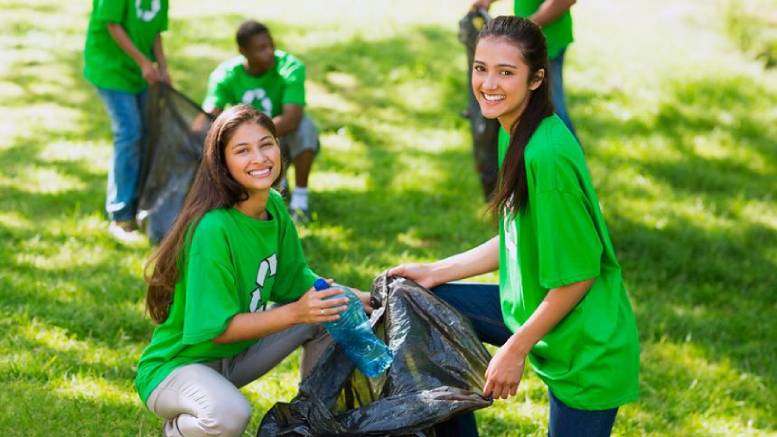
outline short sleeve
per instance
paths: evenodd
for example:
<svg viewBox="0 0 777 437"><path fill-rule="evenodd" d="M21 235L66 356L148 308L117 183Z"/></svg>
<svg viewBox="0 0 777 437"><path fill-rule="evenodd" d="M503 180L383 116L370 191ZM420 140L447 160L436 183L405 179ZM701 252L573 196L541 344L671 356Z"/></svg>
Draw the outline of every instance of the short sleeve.
<svg viewBox="0 0 777 437"><path fill-rule="evenodd" d="M229 322L241 309L236 290L236 276L230 257L226 237L221 230L209 223L201 222L194 233L185 267L186 300L182 343L187 344L194 344L215 338L223 332Z"/></svg>
<svg viewBox="0 0 777 437"><path fill-rule="evenodd" d="M540 192L534 200L533 208L535 212L535 218L537 234L539 275L540 284L545 288L550 289L593 278L599 275L600 271L603 247L594 223L591 208L582 194L556 190Z"/></svg>
<svg viewBox="0 0 777 437"><path fill-rule="evenodd" d="M530 172L530 203L534 212L538 249L539 282L545 288L551 289L599 276L603 245L594 221L596 205L592 205L583 188L583 181L587 173L579 146L567 143L552 134L558 131L548 131L548 146L535 152L531 157Z"/></svg>
<svg viewBox="0 0 777 437"><path fill-rule="evenodd" d="M319 276L312 271L307 263L297 231L287 210L283 205L283 201L279 194L273 192L272 201L280 203L281 207L276 209L280 226L278 262L278 271L275 284L272 291L271 300L281 303L288 303L296 300L311 288L314 282Z"/></svg>
<svg viewBox="0 0 777 437"><path fill-rule="evenodd" d="M168 30L169 20L169 5L167 1L164 1L163 4L162 16L162 20L160 24L160 29L159 33L163 32Z"/></svg>
<svg viewBox="0 0 777 437"><path fill-rule="evenodd" d="M125 18L126 4L128 0L98 0L95 4L93 14L96 20L97 21L103 23L123 23Z"/></svg>
<svg viewBox="0 0 777 437"><path fill-rule="evenodd" d="M215 109L224 109L227 105L231 103L228 81L227 72L223 66L219 66L209 77L207 93L203 105L203 110L206 112L211 112Z"/></svg>
<svg viewBox="0 0 777 437"><path fill-rule="evenodd" d="M293 104L304 106L305 104L305 91L304 84L306 76L305 66L298 60L282 68L279 72L284 82L284 91L282 99L282 105Z"/></svg>

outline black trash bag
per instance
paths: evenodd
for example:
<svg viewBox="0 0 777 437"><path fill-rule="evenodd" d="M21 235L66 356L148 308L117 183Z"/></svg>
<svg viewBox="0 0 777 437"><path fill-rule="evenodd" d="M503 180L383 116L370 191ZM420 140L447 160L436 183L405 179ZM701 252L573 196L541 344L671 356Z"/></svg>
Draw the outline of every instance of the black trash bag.
<svg viewBox="0 0 777 437"><path fill-rule="evenodd" d="M497 119L487 119L483 117L471 86L472 65L477 37L484 24L492 19L485 9L478 9L470 12L459 21L459 40L465 45L467 56L468 80L466 85L468 98L468 104L466 115L470 123L473 146L473 155L485 198L489 200L495 189L498 178L498 140L499 124Z"/></svg>
<svg viewBox="0 0 777 437"><path fill-rule="evenodd" d="M144 131L141 169L138 187L138 220L145 225L150 241L159 242L169 230L179 213L192 182L196 170L201 159L205 137L213 119L190 99L166 84L159 83L149 87L144 121Z"/></svg>
<svg viewBox="0 0 777 437"><path fill-rule="evenodd" d="M429 291L408 279L381 275L373 284L372 297L374 310L370 319L377 336L385 340L394 355L394 361L386 373L372 380L366 378L346 356L340 347L334 344L328 348L309 375L301 382L298 394L290 403L277 402L263 418L256 436L397 436L402 435L435 436L433 426L456 415L491 405L492 401L483 397L481 391L485 381L484 376L490 357L467 319Z"/></svg>

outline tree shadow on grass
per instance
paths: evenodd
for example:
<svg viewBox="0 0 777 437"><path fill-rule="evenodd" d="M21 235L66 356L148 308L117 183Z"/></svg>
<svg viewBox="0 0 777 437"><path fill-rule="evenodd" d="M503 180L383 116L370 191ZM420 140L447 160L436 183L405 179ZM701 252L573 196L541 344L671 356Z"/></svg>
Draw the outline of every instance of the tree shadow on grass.
<svg viewBox="0 0 777 437"><path fill-rule="evenodd" d="M584 137L619 138L625 143L658 137L681 156L669 161L615 158L605 164L630 166L670 186L682 199L699 197L717 216L740 221L738 227L709 230L680 215L672 215L663 229L648 228L614 203L607 215L636 307L641 332L649 350L658 350L662 341L696 347L696 364L721 365L726 363L761 382L742 382L740 391L716 395L735 397L760 429L774 429L775 408L768 403L774 396L774 329L768 322L773 308L777 266L769 254L775 243L774 230L749 218L736 199L773 203L776 160L774 128L764 124L775 97L759 86L744 87L735 78L682 82L671 86L655 116L623 122L604 112L574 117ZM289 51L300 56L308 65L308 79L349 103L350 110L322 107L310 109L326 134L343 127L365 150L367 165L357 167L346 154L327 156L326 144L317 165L324 171L367 173L369 191L338 189L315 193L320 220L305 230L304 246L315 268L344 282L364 284L403 255L432 260L463 250L493 235L495 230L480 214L479 191L468 150L445 148L439 151L417 150L400 137L404 131L466 130L456 113L466 105L463 50L448 29L422 26L383 40L354 39L336 44ZM143 342L151 329L133 308L142 296L140 278L121 265L123 259L139 253L97 240L51 232L38 227L18 230L0 224L0 233L10 241L0 260L11 271L0 276L4 293L2 311L11 314L18 311L106 348L126 334L125 345ZM74 222L102 212L104 176L82 161L52 161L40 159L41 145L60 140L110 139L108 119L96 95L81 77L81 53L52 51L51 63L64 65L65 84L81 84L84 91L65 93L40 85L36 70L18 69L9 79L22 88L32 104L46 103L75 110L77 123L65 131L41 129L20 138L0 158L4 170L22 162L48 168L81 181L86 188L43 193L14 188L0 194L0 205L36 225L58 220L74 209ZM218 63L233 55L232 29L242 16L215 17L224 32L215 38L199 30L214 27L205 19L182 27L180 39L168 39L176 84L197 101L204 93L207 76ZM695 368L676 363L681 358L669 355L649 359L642 380L659 391L647 389L641 406L659 428L696 412L716 409L714 398L681 395L698 375ZM15 258L37 234L49 243L33 250L44 256L75 237L85 248L106 246L108 253L95 263L38 271ZM691 147L694 137L712 133L754 155L763 165L743 159L713 159ZM415 170L403 167L402 152L429 164L435 173L423 187L401 191L394 189L398 176ZM609 98L600 94L571 93L573 107ZM701 374L700 387L714 390L715 374ZM303 30L280 24L272 26L279 37ZM35 294L36 289L74 290L71 295ZM426 99L411 99L414 90L429 89ZM595 140L588 150L590 159L599 160ZM66 360L82 370L78 357L68 353ZM350 80L337 82L330 73L345 73ZM186 50L186 44L202 45L207 51ZM8 106L19 107L25 103L9 101ZM615 195L604 190L602 199ZM684 405L676 411L666 405ZM737 387L728 380L722 387ZM677 433L689 429L681 423ZM660 391L667 383L673 390ZM114 376L127 376L124 369Z"/></svg>
<svg viewBox="0 0 777 437"><path fill-rule="evenodd" d="M14 211L33 221L55 218L71 212L76 206L82 215L89 215L96 213L102 213L105 193L105 174L95 170L84 160L50 159L41 156L47 143L55 141L53 137L43 134L38 139L26 138L17 138L10 148L0 149L0 165L4 167L6 177L24 179L29 168L44 168L75 182L80 188L65 188L61 189L46 181L49 186L47 192L36 192L36 187L25 187L22 183L15 187L5 187L0 198L0 209Z"/></svg>
<svg viewBox="0 0 777 437"><path fill-rule="evenodd" d="M8 361L2 366L4 370L0 378L7 381L35 381L43 383L56 379L65 374L88 375L121 384L134 380L134 368L126 365L124 353L134 346L116 334L112 343L98 344L90 339L82 339L77 335L68 335L66 339L49 333L52 331L61 332L62 324L49 324L36 317L31 317L28 312L14 314L6 311L0 305L0 312L3 316L21 323L8 327L7 337L3 341L5 347L12 351ZM28 327L20 320L22 316L34 322ZM50 335L46 340L37 337L42 334Z"/></svg>
<svg viewBox="0 0 777 437"><path fill-rule="evenodd" d="M318 108L311 111L325 132L343 128L365 147L369 163L367 168L361 169L370 177L369 188L390 187L395 173L403 171L397 160L398 155L405 153L415 154L425 144L408 144L404 134L425 130L459 128L465 126L457 113L466 105L464 89L465 73L463 68L451 68L450 58L461 51L454 35L448 29L432 26L419 26L393 37L374 41L357 37L341 43L300 51L299 56L311 65L308 77L349 104L349 110L344 111L333 108ZM427 101L416 102L411 94L423 92L425 88L432 90ZM346 81L337 81L333 73L346 74ZM322 152L326 155L326 143Z"/></svg>
<svg viewBox="0 0 777 437"><path fill-rule="evenodd" d="M119 429L122 435L156 435L160 428L159 420L139 406L136 399L128 400L120 398L111 398L117 394L112 392L107 396L96 393L95 388L86 380L81 388L75 387L71 391L63 390L62 386L67 385L68 380L64 378L55 384L19 381L7 386L0 395L0 400L5 406L0 417L0 429L4 429L4 436L56 435L115 434ZM115 387L108 387L106 391L114 391ZM69 382L76 383L76 378L72 377Z"/></svg>
<svg viewBox="0 0 777 437"><path fill-rule="evenodd" d="M772 340L777 333L771 321L777 299L777 266L773 249L777 244L776 229L748 212L748 205L767 204L774 211L773 195L777 190L777 132L769 121L768 112L777 96L749 81L745 88L737 78L710 78L694 81L688 80L668 85L655 114L622 121L604 111L591 111L574 118L584 136L596 136L599 140L586 145L590 162L600 160L597 142L611 141L626 147L660 140L672 153L667 156L628 158L604 161L600 166L617 171L628 166L668 187L669 195L651 199L659 209L649 214L664 214L662 227L651 227L636 219L632 211L607 198L651 197L632 185L611 186L605 182L601 197L606 201L608 221L634 301L644 348L659 351L664 343L694 347L696 365L726 369L729 365L742 380L720 381L722 370L704 372L684 365L686 349L679 349L680 355L651 358L643 369L643 386L658 387L645 393L642 407L681 433L695 426L685 422L690 415L728 417L746 427L749 418L759 430L777 430L777 408L772 401L777 377L774 365L777 347ZM622 97L577 93L578 105L602 106L602 101ZM698 222L684 211L688 204L697 204L707 222ZM687 389L697 383L707 395ZM739 404L728 405L721 399L733 397ZM666 410L665 405L678 405Z"/></svg>

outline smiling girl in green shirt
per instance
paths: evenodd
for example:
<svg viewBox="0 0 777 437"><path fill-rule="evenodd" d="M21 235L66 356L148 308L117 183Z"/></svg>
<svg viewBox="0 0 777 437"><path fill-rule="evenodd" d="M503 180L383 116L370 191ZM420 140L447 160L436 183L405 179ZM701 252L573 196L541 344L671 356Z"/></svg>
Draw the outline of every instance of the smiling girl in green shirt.
<svg viewBox="0 0 777 437"><path fill-rule="evenodd" d="M328 342L319 323L338 320L347 298L325 299L341 293L336 290L315 291L312 286L317 277L307 265L297 233L280 195L270 188L282 172L281 153L274 124L268 116L247 105L238 105L223 112L214 122L206 138L202 162L178 219L156 252L147 295L147 308L157 326L139 361L135 384L140 397L151 411L165 420L164 434L168 436L241 436L250 418L251 408L239 388L269 371L300 345L305 345L301 370L308 373ZM369 296L360 294L365 306ZM265 307L271 301L281 306Z"/></svg>
<svg viewBox="0 0 777 437"><path fill-rule="evenodd" d="M482 29L474 56L472 87L485 118L497 118L504 130L500 143L501 178L492 204L501 214L499 235L471 250L434 263L401 265L390 270L388 274L406 276L425 286L469 317L482 340L500 346L488 366L483 395L503 399L515 395L527 361L549 388L549 436L609 436L619 406L638 399L639 347L636 324L618 263L579 143L553 110L549 95L546 43L539 27L524 18L497 17ZM447 284L453 281L492 271L499 269L499 287L481 284ZM472 415L459 421L455 435L478 435Z"/></svg>

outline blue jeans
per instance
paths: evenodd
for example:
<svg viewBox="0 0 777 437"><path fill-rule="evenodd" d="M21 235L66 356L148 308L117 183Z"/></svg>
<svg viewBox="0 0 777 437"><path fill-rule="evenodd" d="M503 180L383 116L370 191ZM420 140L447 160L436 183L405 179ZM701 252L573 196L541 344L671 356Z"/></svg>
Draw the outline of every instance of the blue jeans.
<svg viewBox="0 0 777 437"><path fill-rule="evenodd" d="M558 56L549 60L549 68L551 92L551 97L555 110L557 114L577 139L576 131L567 110L563 81L563 69L564 57L566 49L563 49Z"/></svg>
<svg viewBox="0 0 777 437"><path fill-rule="evenodd" d="M137 190L141 161L141 140L143 132L143 115L147 94L145 90L137 94L133 93L98 88L98 92L110 115L114 144L113 159L109 169L106 202L106 211L110 219L122 221L135 219Z"/></svg>
<svg viewBox="0 0 777 437"><path fill-rule="evenodd" d="M569 436L582 437L606 437L610 436L618 408L603 410L582 410L571 408L555 397L549 389L548 393L549 399L549 414L548 437L565 437Z"/></svg>
<svg viewBox="0 0 777 437"><path fill-rule="evenodd" d="M435 295L455 308L470 320L476 333L481 341L497 346L502 346L510 337L512 333L503 322L498 285L488 284L464 283L449 283L437 287L431 290ZM584 437L609 437L618 408L598 411L580 410L569 407L556 398L549 390L549 413L548 436L553 437L579 436ZM438 437L447 436L478 436L474 413L465 413L436 426L435 430Z"/></svg>

